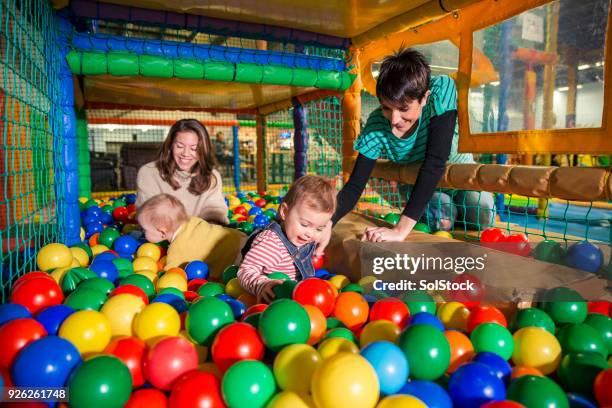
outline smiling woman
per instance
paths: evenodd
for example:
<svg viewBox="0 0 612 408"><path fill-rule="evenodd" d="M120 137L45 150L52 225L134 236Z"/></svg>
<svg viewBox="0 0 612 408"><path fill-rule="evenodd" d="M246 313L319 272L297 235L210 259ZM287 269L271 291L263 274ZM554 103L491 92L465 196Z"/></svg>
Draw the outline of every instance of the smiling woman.
<svg viewBox="0 0 612 408"><path fill-rule="evenodd" d="M158 194L165 193L175 196L184 204L189 215L196 216L212 222L228 224L227 209L222 192L222 182L219 172L215 169L216 163L214 151L209 135L204 125L195 119L181 119L173 125L160 149L157 160L143 165L139 170L137 180L137 207L150 198Z"/></svg>

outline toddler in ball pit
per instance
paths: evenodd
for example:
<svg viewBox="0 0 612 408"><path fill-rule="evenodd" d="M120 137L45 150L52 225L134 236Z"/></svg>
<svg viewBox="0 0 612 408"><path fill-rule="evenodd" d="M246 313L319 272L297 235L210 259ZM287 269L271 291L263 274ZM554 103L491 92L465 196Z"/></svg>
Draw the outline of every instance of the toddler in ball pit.
<svg viewBox="0 0 612 408"><path fill-rule="evenodd" d="M295 181L285 196L279 208L280 223L273 222L263 230L251 236L242 252L244 257L237 274L238 280L244 289L257 296L258 301L270 302L275 299L274 286L281 284L283 280L271 279L266 275L276 272L281 272L296 280L304 279L314 275L314 269L311 261L318 239L330 222L336 207L336 192L331 183L319 176L305 176Z"/></svg>
<svg viewBox="0 0 612 408"><path fill-rule="evenodd" d="M165 240L169 241L165 270L175 267L182 267L187 263L194 260L202 260L208 264L211 279L219 278L226 267L240 260L240 250L246 241L246 237L242 232L210 223L198 217L188 216L184 205L174 196L167 194L159 194L145 201L138 209L137 219L144 231L145 236L148 241L155 243Z"/></svg>

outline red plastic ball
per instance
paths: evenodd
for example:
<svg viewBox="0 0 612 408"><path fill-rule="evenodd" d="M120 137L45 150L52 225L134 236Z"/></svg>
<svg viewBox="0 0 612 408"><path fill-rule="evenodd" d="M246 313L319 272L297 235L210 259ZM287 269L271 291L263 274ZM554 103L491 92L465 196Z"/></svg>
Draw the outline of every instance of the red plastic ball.
<svg viewBox="0 0 612 408"><path fill-rule="evenodd" d="M130 204L125 207L130 215L136 212L136 205L134 204Z"/></svg>
<svg viewBox="0 0 612 408"><path fill-rule="evenodd" d="M47 335L47 332L41 323L31 318L21 318L12 320L0 326L0 367L5 368L9 368L19 351L32 342Z"/></svg>
<svg viewBox="0 0 612 408"><path fill-rule="evenodd" d="M138 338L132 337L119 337L110 342L104 351L104 353L113 355L119 358L128 368L132 377L133 388L137 388L143 385L145 381L143 371L143 363L147 348L146 343Z"/></svg>
<svg viewBox="0 0 612 408"><path fill-rule="evenodd" d="M377 301L372 307L370 314L370 321L381 320L387 320L392 322L402 329L406 326L410 317L409 307L402 301L396 298L386 298Z"/></svg>
<svg viewBox="0 0 612 408"><path fill-rule="evenodd" d="M151 389L141 389L136 391L131 395L124 408L166 408L168 405L168 399L162 391L155 389L149 388Z"/></svg>
<svg viewBox="0 0 612 408"><path fill-rule="evenodd" d="M128 284L126 285L118 286L109 293L109 298L116 295L121 294L132 294L138 297L143 301L146 306L149 302L148 298L146 294L139 286L133 285Z"/></svg>
<svg viewBox="0 0 612 408"><path fill-rule="evenodd" d="M452 281L453 284L463 284L468 285L471 287L463 291L458 289L450 292L450 299L464 304L464 305L470 309L479 305L484 298L485 294L485 285L477 278L473 275L466 273L456 276Z"/></svg>
<svg viewBox="0 0 612 408"><path fill-rule="evenodd" d="M39 278L44 278L52 280L54 279L47 272L37 271L32 271L34 272L29 272L15 280L13 284L13 288L26 281Z"/></svg>
<svg viewBox="0 0 612 408"><path fill-rule="evenodd" d="M199 294L198 293L194 291L189 290L184 292L183 292L186 301L190 303L193 303L199 296Z"/></svg>
<svg viewBox="0 0 612 408"><path fill-rule="evenodd" d="M592 301L588 302L588 313L595 313L604 314L602 315L610 316L612 312L611 303L608 301Z"/></svg>
<svg viewBox="0 0 612 408"><path fill-rule="evenodd" d="M467 329L470 333L479 325L485 323L497 323L507 328L507 321L504 315L500 310L495 307L491 306L482 305L474 308L471 310L467 320Z"/></svg>
<svg viewBox="0 0 612 408"><path fill-rule="evenodd" d="M222 408L226 407L222 397L220 380L213 373L194 370L186 373L176 380L171 392L169 399L169 408L197 407L216 408Z"/></svg>
<svg viewBox="0 0 612 408"><path fill-rule="evenodd" d="M43 277L39 276L20 282L20 284L13 287L10 298L10 302L20 304L27 308L30 313L35 314L39 311L47 307L61 304L64 299L62 291L58 284L51 278Z"/></svg>
<svg viewBox="0 0 612 408"><path fill-rule="evenodd" d="M601 371L597 376L594 383L594 393L597 400L600 406L605 407L612 406L612 368L608 368L608 369Z"/></svg>
<svg viewBox="0 0 612 408"><path fill-rule="evenodd" d="M248 216L248 212L246 208L243 206L236 206L233 211L234 215L237 215Z"/></svg>
<svg viewBox="0 0 612 408"><path fill-rule="evenodd" d="M219 332L214 339L211 350L213 362L215 363L221 372L225 372L232 364L242 360L260 360L263 358L265 349L263 342L260 337L257 330L251 325L247 323L237 322L224 327Z"/></svg>
<svg viewBox="0 0 612 408"><path fill-rule="evenodd" d="M255 201L255 205L258 207L263 208L267 203L265 199L261 198Z"/></svg>
<svg viewBox="0 0 612 408"><path fill-rule="evenodd" d="M332 313L335 303L335 293L330 283L318 278L308 278L298 283L294 289L293 296L293 300L302 305L312 305L318 307L326 317Z"/></svg>
<svg viewBox="0 0 612 408"><path fill-rule="evenodd" d="M504 244L504 250L511 253L522 256L529 256L531 251L531 247L528 239L526 235L522 233L512 233L505 239Z"/></svg>
<svg viewBox="0 0 612 408"><path fill-rule="evenodd" d="M153 345L146 354L144 361L144 375L146 380L158 389L165 390L170 390L174 381L184 373L197 368L198 364L198 356L194 345L182 337L175 336L163 338Z"/></svg>
<svg viewBox="0 0 612 408"><path fill-rule="evenodd" d="M188 287L187 285L188 290L196 292L199 288L201 286L208 282L208 280L201 278L195 278L188 282Z"/></svg>
<svg viewBox="0 0 612 408"><path fill-rule="evenodd" d="M250 315L256 313L260 313L264 311L267 307L269 305L265 304L263 304L259 303L261 304L256 304L249 307L244 314L243 314L241 319L243 320Z"/></svg>
<svg viewBox="0 0 612 408"><path fill-rule="evenodd" d="M481 243L493 243L502 242L505 240L506 236L505 232L498 228L488 228L481 233L480 240Z"/></svg>
<svg viewBox="0 0 612 408"><path fill-rule="evenodd" d="M312 259L312 263L315 270L317 270L323 268L325 261L325 260L324 256L313 256Z"/></svg>

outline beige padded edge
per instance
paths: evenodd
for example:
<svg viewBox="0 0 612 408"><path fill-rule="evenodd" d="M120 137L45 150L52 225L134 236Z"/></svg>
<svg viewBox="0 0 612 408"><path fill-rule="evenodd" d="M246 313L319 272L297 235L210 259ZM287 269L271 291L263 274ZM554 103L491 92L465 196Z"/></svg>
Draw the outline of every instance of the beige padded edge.
<svg viewBox="0 0 612 408"><path fill-rule="evenodd" d="M505 193L510 193L539 198L557 198L567 200L590 201L607 201L612 200L612 168L561 167L482 164L449 164L438 186L444 188L464 189ZM386 160L378 160L372 176L390 181L397 181L408 184L414 184L419 171L420 165L399 165Z"/></svg>

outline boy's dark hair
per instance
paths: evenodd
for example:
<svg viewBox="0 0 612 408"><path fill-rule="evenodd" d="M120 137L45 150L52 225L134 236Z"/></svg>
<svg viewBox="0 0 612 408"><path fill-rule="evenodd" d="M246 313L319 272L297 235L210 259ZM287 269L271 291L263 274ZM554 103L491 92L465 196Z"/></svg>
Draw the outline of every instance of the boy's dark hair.
<svg viewBox="0 0 612 408"><path fill-rule="evenodd" d="M429 65L424 56L419 52L410 48L406 49L401 49L397 52L384 58L380 68L376 86L376 93L379 100L384 101L392 105L400 106L417 99L419 102L425 95L429 88L431 73Z"/></svg>

